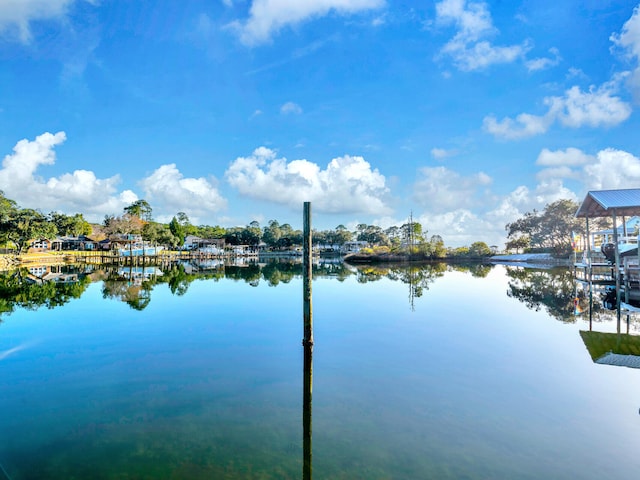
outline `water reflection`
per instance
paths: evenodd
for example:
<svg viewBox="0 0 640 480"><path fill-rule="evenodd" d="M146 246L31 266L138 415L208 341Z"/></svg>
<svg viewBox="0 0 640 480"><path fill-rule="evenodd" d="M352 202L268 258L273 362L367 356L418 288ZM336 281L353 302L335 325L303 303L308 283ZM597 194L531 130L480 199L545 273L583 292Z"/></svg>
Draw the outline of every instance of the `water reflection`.
<svg viewBox="0 0 640 480"><path fill-rule="evenodd" d="M29 310L35 310L42 307L51 309L65 304L74 298L79 298L91 282L87 272L75 267L65 266L52 266L54 267L23 268L0 274L0 315L12 313L17 307Z"/></svg>
<svg viewBox="0 0 640 480"><path fill-rule="evenodd" d="M0 274L0 314L12 312L15 306L34 309L43 306L50 308L65 304L72 298L78 298L91 282L102 282L101 291L103 298L121 301L136 310L146 310L152 299L152 292L158 285L166 285L173 295L182 296L189 290L191 284L197 280L215 280L228 279L245 283L255 287L263 282L272 287L289 283L303 274L302 264L298 262L275 260L267 263L245 262L240 264L208 263L174 263L161 268L154 266L129 266L116 268L88 266L43 267L24 268ZM415 266L400 265L366 266L353 267L341 262L329 262L313 264L313 278L329 278L342 282L352 276L359 283L375 282L384 279L405 283L409 288L409 303L413 309L415 299L422 296L432 283L449 269L468 271L475 276L485 276L491 267L483 266L461 266L449 267L443 263ZM33 270L38 271L38 276L34 275Z"/></svg>
<svg viewBox="0 0 640 480"><path fill-rule="evenodd" d="M242 282L254 287L264 282L271 287L289 283L303 274L302 264L298 262L276 260L268 263L246 262L239 264L225 264L219 261L214 264L176 263L159 268L154 266L139 267L101 268L90 266L68 266L23 268L0 274L0 314L10 314L16 308L36 309L41 307L52 308L63 305L73 298L79 298L92 282L101 282L102 297L123 302L136 310L145 310L152 301L154 288L165 284L173 295L181 296L187 293L193 282L201 280L219 281L224 279ZM575 281L572 271L566 268L542 269L506 266L504 269L508 278L507 295L522 302L529 308L536 311L543 310L555 319L567 323L574 323L577 317L588 315L591 322L611 321L615 317L606 307L606 293ZM478 278L485 278L495 266L479 264L461 264L449 265L442 263L422 265L391 264L350 266L341 262L313 264L313 279L328 278L342 282L351 277L361 284L378 282L384 279L405 284L408 289L408 303L413 311L416 299L423 296L433 283L448 271L464 272Z"/></svg>
<svg viewBox="0 0 640 480"><path fill-rule="evenodd" d="M575 281L572 271L566 268L537 269L518 267L505 267L506 272L509 278L507 295L522 302L529 308L536 311L543 309L554 319L567 323L575 323L577 314L588 308L589 299L583 290L577 290Z"/></svg>
<svg viewBox="0 0 640 480"><path fill-rule="evenodd" d="M540 275L548 275L553 284L555 271L532 275L507 275L505 266L497 266L484 283L470 276L484 276L492 267L442 265L349 269L342 266L314 267L314 275L330 279L349 278L345 285L330 281L317 282L325 299L319 312L316 364L316 410L312 412L313 350L304 348L300 359L298 289L269 287L294 279L298 267L290 265L217 266L200 271L185 264L158 271L99 270L76 274L95 284L72 308L4 319L0 357L3 361L0 430L7 433L0 442L0 460L13 478L310 478L315 467L317 478L585 478L632 478L639 465L632 448L639 430L628 421L629 403L635 413L633 371L594 366L574 325L563 325L544 314L551 292L531 294L541 314L525 315L531 322L512 322L514 301L504 295L513 287L539 289ZM429 298L428 321L413 321L421 316L405 311L405 287L414 292ZM100 296L106 288L115 301L143 305L150 293L145 315L114 302L102 309ZM553 304L570 301L577 290L559 288ZM614 350L608 343L625 337L606 337L599 350ZM479 288L484 300L459 293ZM452 304L465 314L452 319ZM370 281L365 289L356 279Z"/></svg>

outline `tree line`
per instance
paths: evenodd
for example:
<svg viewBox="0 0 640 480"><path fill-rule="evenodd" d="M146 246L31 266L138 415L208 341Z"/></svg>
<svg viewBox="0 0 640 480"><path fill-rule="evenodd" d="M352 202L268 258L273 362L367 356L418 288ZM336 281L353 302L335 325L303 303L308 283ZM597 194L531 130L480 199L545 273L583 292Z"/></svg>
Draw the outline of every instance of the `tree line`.
<svg viewBox="0 0 640 480"><path fill-rule="evenodd" d="M91 224L79 213L71 215L55 212L45 214L37 210L20 207L0 190L0 242L21 253L27 250L30 242L36 239L52 239L58 236L68 236L91 235L95 241L116 234L140 234L144 240L174 248L182 247L188 234L207 239L224 239L226 244L257 246L262 243L271 249L283 250L302 245L302 231L286 223L271 219L263 227L255 220L245 226L225 228L220 226L193 225L185 212L179 212L167 223L153 221L153 207L145 200L138 200L123 209L121 215L106 215L101 224ZM482 241L475 242L468 246L447 249L440 235L429 235L420 223L411 220L403 224L384 229L380 226L361 223L352 232L342 224L331 230L313 230L313 244L329 248L340 247L351 241L366 242L365 253L379 253L399 252L431 258L460 257L485 257L495 253L496 247L492 248ZM550 251L558 255L570 252L576 235L585 235L584 220L575 218L578 204L570 200L559 200L547 205L542 212L535 210L506 225L507 237L506 249L512 251ZM596 225L606 228L606 220Z"/></svg>

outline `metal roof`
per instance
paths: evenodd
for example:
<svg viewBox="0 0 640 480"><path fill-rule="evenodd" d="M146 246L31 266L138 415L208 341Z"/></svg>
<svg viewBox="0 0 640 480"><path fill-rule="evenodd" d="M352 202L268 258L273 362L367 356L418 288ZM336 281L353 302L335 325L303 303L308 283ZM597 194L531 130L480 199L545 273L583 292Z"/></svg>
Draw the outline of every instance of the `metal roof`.
<svg viewBox="0 0 640 480"><path fill-rule="evenodd" d="M615 212L616 215L625 216L640 215L640 188L636 189L606 190L588 192L584 200L575 215L577 217L599 217L610 216Z"/></svg>

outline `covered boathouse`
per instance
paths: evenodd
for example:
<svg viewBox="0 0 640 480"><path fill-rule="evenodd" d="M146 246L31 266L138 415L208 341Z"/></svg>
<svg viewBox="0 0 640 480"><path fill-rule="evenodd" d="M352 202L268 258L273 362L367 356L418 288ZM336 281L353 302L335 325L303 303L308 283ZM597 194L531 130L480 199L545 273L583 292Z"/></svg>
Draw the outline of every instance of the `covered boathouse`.
<svg viewBox="0 0 640 480"><path fill-rule="evenodd" d="M620 306L622 286L620 282L624 282L625 296L628 300L632 282L638 284L640 269L638 263L638 234L631 236L626 230L627 223L626 219L633 216L640 215L640 188L632 189L589 191L574 216L586 219L586 257L581 265L585 270L585 275L591 282L594 267L601 266L593 262L592 249L590 242L590 219L608 217L612 219L613 245L611 271L614 277L617 295L617 305ZM621 262L621 246L628 248L630 243L635 245L635 254L627 256ZM623 235L619 235L619 221L622 221Z"/></svg>

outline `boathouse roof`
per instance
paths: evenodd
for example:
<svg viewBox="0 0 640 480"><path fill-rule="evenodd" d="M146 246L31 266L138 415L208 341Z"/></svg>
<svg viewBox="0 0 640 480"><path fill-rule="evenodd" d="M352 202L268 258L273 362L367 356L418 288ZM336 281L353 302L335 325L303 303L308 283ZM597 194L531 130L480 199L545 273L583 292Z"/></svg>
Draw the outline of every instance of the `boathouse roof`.
<svg viewBox="0 0 640 480"><path fill-rule="evenodd" d="M614 213L617 215L625 216L640 215L640 188L638 189L628 189L610 190L592 191L588 192L584 200L575 215L577 217L590 217L588 218L610 216Z"/></svg>

